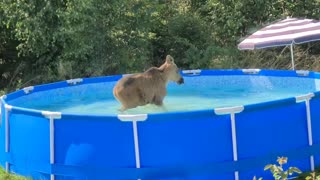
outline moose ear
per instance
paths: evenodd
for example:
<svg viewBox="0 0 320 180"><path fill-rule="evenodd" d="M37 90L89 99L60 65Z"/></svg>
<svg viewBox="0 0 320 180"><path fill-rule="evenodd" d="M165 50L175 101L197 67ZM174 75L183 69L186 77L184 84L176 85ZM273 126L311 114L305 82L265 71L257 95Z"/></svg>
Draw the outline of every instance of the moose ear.
<svg viewBox="0 0 320 180"><path fill-rule="evenodd" d="M166 63L171 63L169 64L174 63L174 60L172 56L168 55L166 57Z"/></svg>

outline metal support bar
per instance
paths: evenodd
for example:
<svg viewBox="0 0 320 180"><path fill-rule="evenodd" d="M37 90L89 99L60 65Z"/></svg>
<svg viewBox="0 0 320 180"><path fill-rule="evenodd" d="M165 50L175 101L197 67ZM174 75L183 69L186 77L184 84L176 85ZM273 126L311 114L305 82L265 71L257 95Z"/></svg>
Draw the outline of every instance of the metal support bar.
<svg viewBox="0 0 320 180"><path fill-rule="evenodd" d="M55 136L54 127L54 120L56 119L60 119L61 117L61 113L59 112L57 112L43 111L42 114L43 115L47 118L49 119L49 123L50 133L50 164L54 164L55 162L55 141L54 134ZM50 180L55 180L55 175L53 174L50 175Z"/></svg>
<svg viewBox="0 0 320 180"><path fill-rule="evenodd" d="M5 104L5 111L6 109L5 118L5 122L6 120L5 127L5 152L9 152L10 135L9 117L9 112L11 111L12 107L12 106Z"/></svg>
<svg viewBox="0 0 320 180"><path fill-rule="evenodd" d="M243 106L236 106L234 107L218 108L214 109L214 112L217 114L230 114L231 125L232 139L233 156L233 160L236 161L238 161L237 146L236 126L235 119L235 113L243 112L244 108ZM235 180L239 180L239 172L237 171L234 172L235 178Z"/></svg>
<svg viewBox="0 0 320 180"><path fill-rule="evenodd" d="M305 102L306 108L307 124L308 138L308 142L309 146L312 146L313 144L312 125L311 118L310 103L310 99L315 96L314 95L313 93L309 93L309 94L298 96L296 98L296 102L306 101ZM314 157L312 154L310 157L310 163L311 171L314 171L315 167L314 162Z"/></svg>
<svg viewBox="0 0 320 180"><path fill-rule="evenodd" d="M5 162L6 173L7 172L8 174L10 170L10 166L9 162Z"/></svg>
<svg viewBox="0 0 320 180"><path fill-rule="evenodd" d="M135 120L132 121L133 126L133 130L134 142L135 152L136 164L136 168L140 168L141 167L140 164L140 156L139 143L138 136L137 121Z"/></svg>
<svg viewBox="0 0 320 180"><path fill-rule="evenodd" d="M10 136L9 119L9 112L11 111L12 107L12 106L5 104L5 152L8 153L10 149L9 150ZM6 172L9 172L10 168L10 166L9 162L6 161L5 164L6 168Z"/></svg>
<svg viewBox="0 0 320 180"><path fill-rule="evenodd" d="M54 155L55 155L54 150L54 120L52 116L50 118L50 164L54 164L54 158L55 160Z"/></svg>
<svg viewBox="0 0 320 180"><path fill-rule="evenodd" d="M134 140L135 154L136 164L136 168L140 168L141 166L140 161L140 157L139 142L138 133L137 124L137 120L134 120L132 121L133 125L133 132ZM136 180L141 180L140 178Z"/></svg>
<svg viewBox="0 0 320 180"><path fill-rule="evenodd" d="M133 133L134 142L135 156L136 164L136 168L140 168L141 167L140 156L139 144L138 127L137 122L140 121L145 121L147 118L148 117L147 114L139 114L135 115L118 115L118 119L125 122L129 122L132 121ZM138 180L140 180L139 178Z"/></svg>
<svg viewBox="0 0 320 180"><path fill-rule="evenodd" d="M5 143L6 141L5 146L5 152L9 152L9 139L10 141L9 134L9 112L6 108L6 112L5 116L6 114L5 125Z"/></svg>
<svg viewBox="0 0 320 180"><path fill-rule="evenodd" d="M136 168L140 168L140 158L139 141L138 134L137 121L145 121L147 118L147 114L138 114L136 115L118 115L118 119L120 119L122 121L132 121L133 132L134 142L135 154L136 164Z"/></svg>
<svg viewBox="0 0 320 180"><path fill-rule="evenodd" d="M233 160L236 161L238 160L237 147L236 129L235 120L235 113L233 112L230 114L231 118L231 125L232 135L232 139L233 155ZM239 172L237 171L234 172L235 176L235 180L239 180Z"/></svg>
<svg viewBox="0 0 320 180"><path fill-rule="evenodd" d="M308 136L308 140L309 146L312 146L313 144L312 129L311 119L310 104L310 99L307 99L305 102L306 106L307 116L307 120ZM314 155L310 156L310 161L311 171L314 171L315 167L314 162L314 156L312 156Z"/></svg>
<svg viewBox="0 0 320 180"><path fill-rule="evenodd" d="M293 50L293 44L291 44L290 47L291 54L292 68L294 71L295 67L294 59Z"/></svg>

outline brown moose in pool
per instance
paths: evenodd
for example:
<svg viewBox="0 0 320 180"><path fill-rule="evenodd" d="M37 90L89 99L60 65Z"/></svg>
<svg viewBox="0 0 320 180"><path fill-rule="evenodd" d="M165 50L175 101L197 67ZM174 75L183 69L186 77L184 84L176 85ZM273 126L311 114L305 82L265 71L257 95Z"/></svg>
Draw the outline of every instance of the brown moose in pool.
<svg viewBox="0 0 320 180"><path fill-rule="evenodd" d="M167 54L166 58L165 63L158 67L152 67L143 73L136 74L130 75L125 76L118 81L113 90L113 93L116 99L120 102L122 106L120 110L122 111L139 106L142 106L148 104L154 104L160 106L163 104L163 100L167 93L167 89L166 88L169 81L173 81L179 84L184 83L184 79L180 74L179 69L175 63L173 57Z"/></svg>

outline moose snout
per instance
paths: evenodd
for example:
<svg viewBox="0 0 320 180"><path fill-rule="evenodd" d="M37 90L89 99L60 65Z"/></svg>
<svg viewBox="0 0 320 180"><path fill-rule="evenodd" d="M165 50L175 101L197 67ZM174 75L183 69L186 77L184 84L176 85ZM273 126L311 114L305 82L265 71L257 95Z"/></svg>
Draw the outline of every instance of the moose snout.
<svg viewBox="0 0 320 180"><path fill-rule="evenodd" d="M182 77L178 80L177 84L178 82L179 85L184 83L184 79Z"/></svg>

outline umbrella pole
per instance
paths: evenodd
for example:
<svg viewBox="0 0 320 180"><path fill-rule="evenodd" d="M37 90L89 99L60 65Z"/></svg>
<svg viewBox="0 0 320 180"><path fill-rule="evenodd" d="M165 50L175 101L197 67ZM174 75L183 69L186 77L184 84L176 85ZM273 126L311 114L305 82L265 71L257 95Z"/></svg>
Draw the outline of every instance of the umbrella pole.
<svg viewBox="0 0 320 180"><path fill-rule="evenodd" d="M290 46L291 54L292 68L294 71L295 67L294 61L293 48L293 42Z"/></svg>

